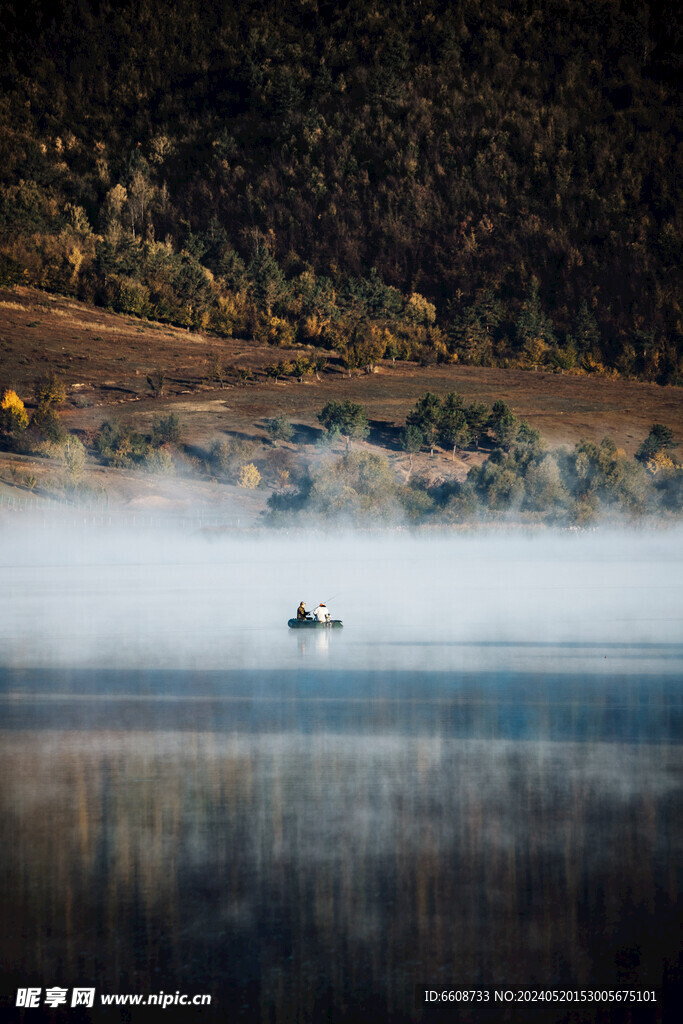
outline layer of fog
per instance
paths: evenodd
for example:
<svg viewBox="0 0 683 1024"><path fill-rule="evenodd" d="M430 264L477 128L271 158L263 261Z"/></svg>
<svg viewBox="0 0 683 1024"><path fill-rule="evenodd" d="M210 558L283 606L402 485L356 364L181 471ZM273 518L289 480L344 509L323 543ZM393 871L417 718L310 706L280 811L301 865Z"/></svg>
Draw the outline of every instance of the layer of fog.
<svg viewBox="0 0 683 1024"><path fill-rule="evenodd" d="M77 523L33 526L29 520L4 523L0 551L4 582L0 592L0 665L7 667L135 667L195 669L292 668L464 671L490 668L531 671L588 671L609 666L610 671L646 671L653 658L662 672L680 672L683 655L683 531L640 532L632 531L444 534L418 537L407 533L326 535L302 531L249 534L193 534L169 523L168 528L95 527ZM302 598L310 608L326 600L333 617L343 619L345 630L303 633L286 628Z"/></svg>

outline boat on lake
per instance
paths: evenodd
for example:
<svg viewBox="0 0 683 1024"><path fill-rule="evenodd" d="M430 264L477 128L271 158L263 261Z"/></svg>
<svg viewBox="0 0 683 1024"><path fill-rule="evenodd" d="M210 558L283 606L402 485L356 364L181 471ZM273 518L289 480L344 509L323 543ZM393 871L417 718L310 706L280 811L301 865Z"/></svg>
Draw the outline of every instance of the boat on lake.
<svg viewBox="0 0 683 1024"><path fill-rule="evenodd" d="M288 628L297 629L328 629L332 628L336 629L343 628L343 624L341 620L331 620L328 622L321 622L313 618L303 619L292 618L288 620Z"/></svg>

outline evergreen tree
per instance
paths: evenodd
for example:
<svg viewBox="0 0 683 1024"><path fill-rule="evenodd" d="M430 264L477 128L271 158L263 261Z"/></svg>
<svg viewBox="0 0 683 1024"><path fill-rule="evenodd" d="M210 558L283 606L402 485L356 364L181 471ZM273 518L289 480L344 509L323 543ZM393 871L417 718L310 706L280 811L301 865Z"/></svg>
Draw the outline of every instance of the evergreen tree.
<svg viewBox="0 0 683 1024"><path fill-rule="evenodd" d="M338 433L345 437L348 451L350 438L363 439L369 435L369 427L367 415L362 405L347 400L343 402L330 401L326 404L318 415L318 420L329 433Z"/></svg>
<svg viewBox="0 0 683 1024"><path fill-rule="evenodd" d="M661 424L653 424L649 433L640 446L635 456L638 461L645 463L652 459L660 452L665 452L675 449L677 445L673 432L668 426Z"/></svg>
<svg viewBox="0 0 683 1024"><path fill-rule="evenodd" d="M439 440L443 447L452 447L452 458L455 459L456 448L466 448L472 441L472 431L460 396L455 392L450 392L443 401L439 417Z"/></svg>
<svg viewBox="0 0 683 1024"><path fill-rule="evenodd" d="M587 303L584 298L580 304L579 310L574 321L571 335L568 339L575 347L580 354L591 352L599 352L601 345L600 331L595 317L589 309Z"/></svg>
<svg viewBox="0 0 683 1024"><path fill-rule="evenodd" d="M415 426L421 433L424 439L424 444L430 448L430 454L433 454L434 448L438 441L442 405L441 400L437 395L427 392L423 397L419 399L414 408L409 414L406 421L408 425Z"/></svg>
<svg viewBox="0 0 683 1024"><path fill-rule="evenodd" d="M267 245L259 243L256 248L252 259L247 270L247 276L250 283L251 292L255 300L269 318L272 314L273 306L281 297L285 288L284 276L278 263L271 253Z"/></svg>
<svg viewBox="0 0 683 1024"><path fill-rule="evenodd" d="M548 348L556 343L556 339L551 322L541 307L538 278L533 277L531 283L527 299L516 323L516 338L517 344L529 361L534 365L542 361L544 354Z"/></svg>
<svg viewBox="0 0 683 1024"><path fill-rule="evenodd" d="M489 426L492 431L494 439L498 447L507 451L511 448L517 436L519 421L504 401L499 400L494 403L489 420Z"/></svg>

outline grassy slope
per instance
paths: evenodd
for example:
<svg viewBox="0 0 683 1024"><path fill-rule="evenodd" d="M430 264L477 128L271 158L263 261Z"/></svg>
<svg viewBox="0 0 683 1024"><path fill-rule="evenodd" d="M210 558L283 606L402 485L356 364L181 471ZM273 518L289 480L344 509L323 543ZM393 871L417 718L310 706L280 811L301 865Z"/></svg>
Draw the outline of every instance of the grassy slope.
<svg viewBox="0 0 683 1024"><path fill-rule="evenodd" d="M235 435L263 440L265 417L283 414L297 426L297 440L304 453L312 454L318 426L317 413L327 400L349 398L365 405L373 427L370 443L384 450L403 471L407 460L398 449L398 432L415 400L428 389L442 394L455 388L467 398L491 403L502 397L520 417L528 419L551 445L575 443L581 436L596 440L607 434L631 455L654 422L664 422L683 438L683 406L680 389L641 383L510 370L452 366L418 367L412 364L384 364L377 373L348 378L334 361L318 381L274 383L258 372L263 366L294 354L233 340L228 341L104 312L71 300L23 288L0 290L0 352L3 385L12 385L29 404L35 379L51 369L67 383L69 394L62 415L69 429L90 432L112 417L131 419L143 430L155 415L175 411L182 421L184 441L198 454L218 438ZM204 501L215 504L231 501L252 515L264 506L265 490L250 494L230 486L197 479L167 480L99 467L92 460L91 478L122 500ZM0 474L4 491L17 491L24 473L35 474L39 482L55 472L48 460L0 454ZM207 383L211 358L217 354L224 363L256 369L256 382L242 386ZM474 451L453 462L446 453L432 460L423 454L415 465L433 476L454 474L462 478L470 465L484 457ZM168 378L163 398L151 399L145 375L159 367Z"/></svg>

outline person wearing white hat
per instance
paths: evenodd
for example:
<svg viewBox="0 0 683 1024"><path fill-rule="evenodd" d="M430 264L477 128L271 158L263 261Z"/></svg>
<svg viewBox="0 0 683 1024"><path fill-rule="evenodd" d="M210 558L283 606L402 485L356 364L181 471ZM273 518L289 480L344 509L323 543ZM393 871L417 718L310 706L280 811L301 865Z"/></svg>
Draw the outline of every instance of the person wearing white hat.
<svg viewBox="0 0 683 1024"><path fill-rule="evenodd" d="M323 623L331 621L331 616L325 603L321 602L313 611L313 617L319 622Z"/></svg>

